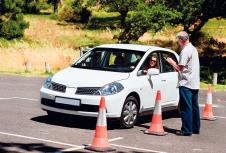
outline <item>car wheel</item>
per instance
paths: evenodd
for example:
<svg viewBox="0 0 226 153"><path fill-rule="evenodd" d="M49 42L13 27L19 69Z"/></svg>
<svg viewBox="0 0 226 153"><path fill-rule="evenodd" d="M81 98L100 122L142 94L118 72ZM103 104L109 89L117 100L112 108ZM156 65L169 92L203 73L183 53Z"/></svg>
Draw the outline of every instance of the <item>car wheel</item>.
<svg viewBox="0 0 226 153"><path fill-rule="evenodd" d="M125 103L124 103L120 119L120 123L123 128L131 128L136 124L138 116L138 103L136 98L132 96L129 96L125 101Z"/></svg>

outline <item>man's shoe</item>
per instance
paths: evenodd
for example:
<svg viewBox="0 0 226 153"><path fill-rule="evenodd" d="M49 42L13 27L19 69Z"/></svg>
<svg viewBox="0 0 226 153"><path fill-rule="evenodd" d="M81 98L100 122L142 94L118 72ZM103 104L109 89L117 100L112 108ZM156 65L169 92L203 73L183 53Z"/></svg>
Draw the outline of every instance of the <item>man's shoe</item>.
<svg viewBox="0 0 226 153"><path fill-rule="evenodd" d="M193 134L200 134L200 132L193 132Z"/></svg>
<svg viewBox="0 0 226 153"><path fill-rule="evenodd" d="M191 136L192 134L183 133L182 131L176 131L176 135L181 136Z"/></svg>

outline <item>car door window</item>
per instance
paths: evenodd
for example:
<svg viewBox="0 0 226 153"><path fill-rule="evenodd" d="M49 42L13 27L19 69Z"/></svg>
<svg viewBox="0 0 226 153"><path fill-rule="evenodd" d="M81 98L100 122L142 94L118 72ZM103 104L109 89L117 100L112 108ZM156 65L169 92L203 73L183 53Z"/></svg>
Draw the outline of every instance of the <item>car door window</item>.
<svg viewBox="0 0 226 153"><path fill-rule="evenodd" d="M173 53L169 52L161 52L161 63L162 67L161 72L164 73L171 72L175 72L176 70L171 66L173 65L171 65L166 61L167 57L171 57L175 62L176 60L176 63L178 63L177 59Z"/></svg>
<svg viewBox="0 0 226 153"><path fill-rule="evenodd" d="M143 70L144 71L144 75L147 74L148 69L152 68L156 68L159 69L160 67L160 62L159 57L157 52L152 52L154 53L150 53L147 58L146 58L144 62L140 68L140 70Z"/></svg>
<svg viewBox="0 0 226 153"><path fill-rule="evenodd" d="M139 54L131 52L125 51L111 51L106 59L106 67L109 68L115 68L128 69L130 71L134 69L141 59L143 54Z"/></svg>

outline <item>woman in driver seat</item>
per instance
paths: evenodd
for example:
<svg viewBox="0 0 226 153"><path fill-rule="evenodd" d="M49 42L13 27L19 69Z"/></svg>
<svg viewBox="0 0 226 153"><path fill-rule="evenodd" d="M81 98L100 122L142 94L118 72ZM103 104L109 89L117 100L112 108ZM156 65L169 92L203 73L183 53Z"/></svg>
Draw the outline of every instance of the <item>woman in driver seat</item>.
<svg viewBox="0 0 226 153"><path fill-rule="evenodd" d="M148 69L153 68L158 68L157 63L157 57L153 55L149 58L149 61L147 65L145 66L144 67L143 73L146 74L147 74Z"/></svg>

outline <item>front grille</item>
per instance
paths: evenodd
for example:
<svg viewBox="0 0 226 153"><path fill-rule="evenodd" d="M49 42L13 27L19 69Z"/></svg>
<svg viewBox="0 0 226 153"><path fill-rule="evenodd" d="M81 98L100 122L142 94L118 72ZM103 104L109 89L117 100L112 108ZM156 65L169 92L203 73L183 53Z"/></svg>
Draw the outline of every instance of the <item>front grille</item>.
<svg viewBox="0 0 226 153"><path fill-rule="evenodd" d="M82 104L79 106L68 105L66 104L55 103L55 101L53 100L42 98L41 100L41 104L52 107L62 109L74 111L78 111L91 112L98 112L99 110L99 106L95 105L90 105Z"/></svg>
<svg viewBox="0 0 226 153"><path fill-rule="evenodd" d="M52 86L52 90L60 92L64 92L63 93L66 91L66 87L67 86L63 85L53 82L51 82Z"/></svg>
<svg viewBox="0 0 226 153"><path fill-rule="evenodd" d="M92 95L96 93L100 88L101 87L78 87L75 94L86 95ZM98 96L98 93L97 94Z"/></svg>

